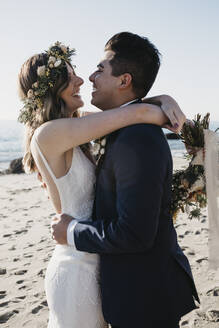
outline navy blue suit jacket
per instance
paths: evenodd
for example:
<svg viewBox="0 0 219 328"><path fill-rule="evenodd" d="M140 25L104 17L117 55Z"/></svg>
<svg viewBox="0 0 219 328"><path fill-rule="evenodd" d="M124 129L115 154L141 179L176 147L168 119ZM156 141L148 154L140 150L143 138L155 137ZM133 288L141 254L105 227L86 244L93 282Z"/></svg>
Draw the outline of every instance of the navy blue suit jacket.
<svg viewBox="0 0 219 328"><path fill-rule="evenodd" d="M179 319L183 315L195 308L193 297L198 298L189 263L179 246L171 215L169 211L171 199L172 167L172 159L169 147L161 128L150 124L138 124L121 129L108 136L105 157L100 165L97 180L93 222L85 221L77 223L74 233L75 245L78 250L87 252L100 253L100 280L103 312L106 321L116 326L137 327L143 327L157 320Z"/></svg>

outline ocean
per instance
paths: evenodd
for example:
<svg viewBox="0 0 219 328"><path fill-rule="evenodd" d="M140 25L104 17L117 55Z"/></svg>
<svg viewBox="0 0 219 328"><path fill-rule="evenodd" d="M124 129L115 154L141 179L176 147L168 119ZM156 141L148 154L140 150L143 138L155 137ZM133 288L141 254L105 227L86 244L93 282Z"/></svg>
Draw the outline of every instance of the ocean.
<svg viewBox="0 0 219 328"><path fill-rule="evenodd" d="M16 121L10 120L0 120L0 171L4 170L8 168L11 160L18 158L23 156L24 144L24 126ZM185 149L184 145L181 140L168 140L169 145L173 156L178 157L183 157L185 153ZM219 122L211 122L211 129L214 130L219 126ZM164 130L165 133L170 131Z"/></svg>
<svg viewBox="0 0 219 328"><path fill-rule="evenodd" d="M23 156L24 142L24 126L16 121L10 120L0 120L0 171L8 168L9 165L11 160L18 158Z"/></svg>

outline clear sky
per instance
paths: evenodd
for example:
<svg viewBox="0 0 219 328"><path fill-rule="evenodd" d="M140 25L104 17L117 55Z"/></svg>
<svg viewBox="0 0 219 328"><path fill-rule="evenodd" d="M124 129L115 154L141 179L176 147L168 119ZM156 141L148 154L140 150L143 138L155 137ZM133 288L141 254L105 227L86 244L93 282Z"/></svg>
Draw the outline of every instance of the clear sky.
<svg viewBox="0 0 219 328"><path fill-rule="evenodd" d="M77 54L73 61L77 66L76 72L85 80L81 93L85 101L85 109L91 109L90 100L91 84L88 80L89 75L95 68L102 55L104 44L114 34L121 31L129 31L148 37L158 48L162 55L162 65L156 81L149 95L164 94L170 94L176 99L187 116L191 118L198 112L203 113L210 112L212 120L219 120L219 107L218 103L219 85L219 0L213 0L112 0L83 0L79 1L69 0L36 0L11 0L0 2L0 40L1 44L0 59L0 119L17 119L19 110L22 106L17 95L17 75L22 64L31 55L44 51L53 43L58 40L77 49Z"/></svg>

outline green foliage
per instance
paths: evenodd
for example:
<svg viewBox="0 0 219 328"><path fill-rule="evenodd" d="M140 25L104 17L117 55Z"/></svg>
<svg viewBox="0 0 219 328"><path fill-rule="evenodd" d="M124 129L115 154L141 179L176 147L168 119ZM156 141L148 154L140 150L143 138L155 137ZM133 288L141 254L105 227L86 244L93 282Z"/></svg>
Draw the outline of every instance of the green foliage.
<svg viewBox="0 0 219 328"><path fill-rule="evenodd" d="M171 211L173 215L175 221L179 211L185 212L185 211L189 212L189 218L199 218L201 214L201 208L206 207L207 203L205 174L203 165L195 165L192 163L198 151L202 149L204 154L204 129L209 129L209 120L210 114L208 113L202 119L199 113L192 122L186 122L183 127L180 137L185 144L188 153L185 157L190 161L189 166L184 170L179 170L173 173L172 190L172 194Z"/></svg>

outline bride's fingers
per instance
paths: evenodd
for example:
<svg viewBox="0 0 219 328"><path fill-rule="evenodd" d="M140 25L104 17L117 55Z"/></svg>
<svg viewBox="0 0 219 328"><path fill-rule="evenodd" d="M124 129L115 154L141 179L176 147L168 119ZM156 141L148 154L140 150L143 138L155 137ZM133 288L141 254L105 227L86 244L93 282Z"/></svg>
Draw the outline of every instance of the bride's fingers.
<svg viewBox="0 0 219 328"><path fill-rule="evenodd" d="M171 124L172 128L174 128L177 132L178 133L181 129L183 125L186 120L186 118L183 112L178 108L177 112L176 110L169 109L165 110L165 113L169 120Z"/></svg>
<svg viewBox="0 0 219 328"><path fill-rule="evenodd" d="M169 110L165 111L165 113L169 120L172 126L173 127L177 127L178 125L178 123L174 114L173 111Z"/></svg>
<svg viewBox="0 0 219 328"><path fill-rule="evenodd" d="M179 129L180 128L175 128L171 126L173 125L167 124L163 125L162 127L167 129L176 134L178 134L180 132Z"/></svg>

